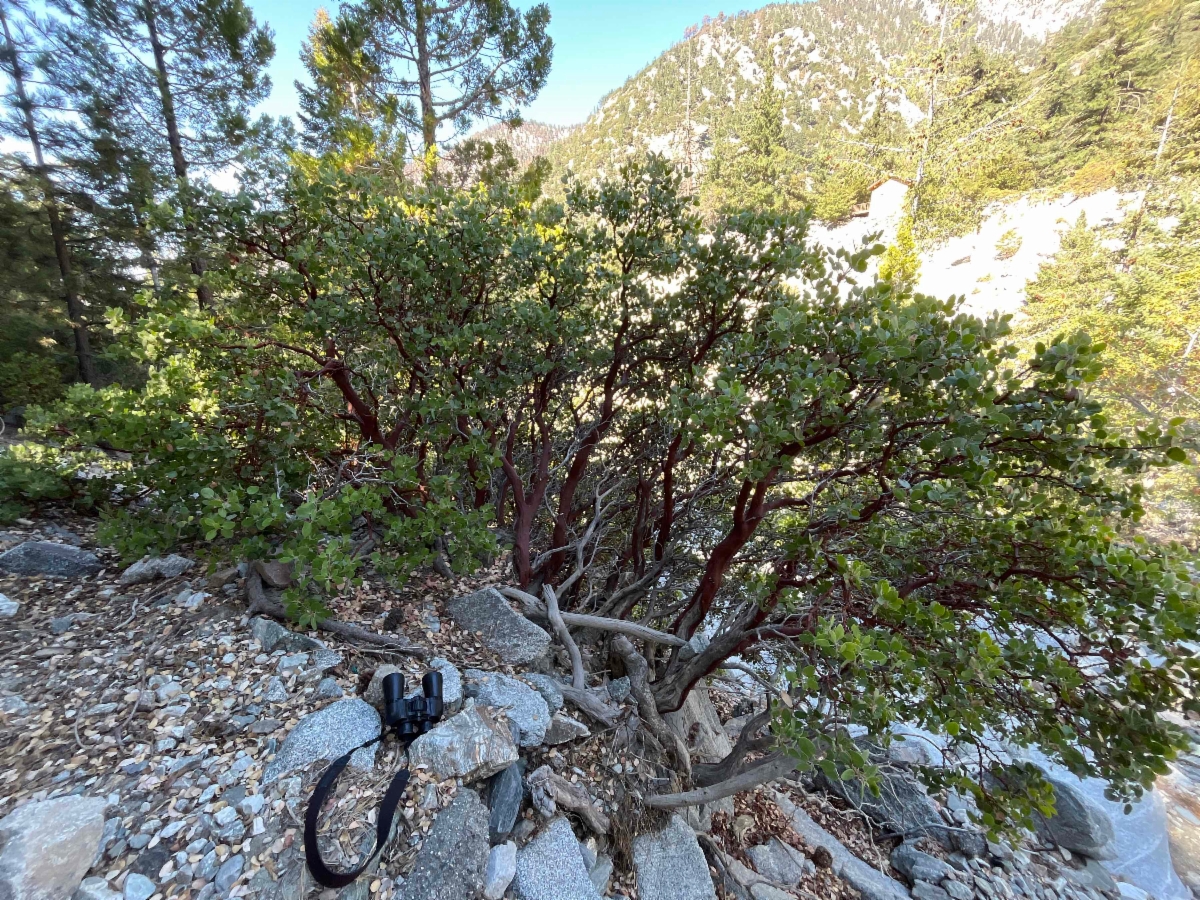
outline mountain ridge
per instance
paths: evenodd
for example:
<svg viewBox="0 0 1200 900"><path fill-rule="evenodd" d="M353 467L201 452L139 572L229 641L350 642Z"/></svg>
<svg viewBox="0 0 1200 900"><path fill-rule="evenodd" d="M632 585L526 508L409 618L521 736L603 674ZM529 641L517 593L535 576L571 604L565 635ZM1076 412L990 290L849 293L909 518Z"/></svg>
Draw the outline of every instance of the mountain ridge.
<svg viewBox="0 0 1200 900"><path fill-rule="evenodd" d="M854 140L878 113L877 131L884 136L917 126L926 112L908 96L899 70L920 45L929 48L937 43L934 21L941 6L921 0L855 0L849 3L820 0L808 3L771 4L752 11L707 20L603 97L586 121L545 146L556 168L570 168L582 175L602 174L623 157L650 150L695 167L703 161L712 130L760 85L769 49L777 87L783 95L785 121L800 141ZM1043 41L1069 23L1095 14L1100 0L992 0L977 7L973 24L979 43L1028 63Z"/></svg>

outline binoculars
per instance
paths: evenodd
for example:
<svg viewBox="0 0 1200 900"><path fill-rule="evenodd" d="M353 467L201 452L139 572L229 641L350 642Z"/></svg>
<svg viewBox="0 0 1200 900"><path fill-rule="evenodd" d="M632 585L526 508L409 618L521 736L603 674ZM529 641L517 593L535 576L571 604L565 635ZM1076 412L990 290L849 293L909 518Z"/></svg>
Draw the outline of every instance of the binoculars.
<svg viewBox="0 0 1200 900"><path fill-rule="evenodd" d="M398 672L386 675L382 683L385 711L385 728L392 730L401 741L408 742L429 731L443 714L443 678L441 672L431 671L422 678L422 696L404 697L404 676Z"/></svg>

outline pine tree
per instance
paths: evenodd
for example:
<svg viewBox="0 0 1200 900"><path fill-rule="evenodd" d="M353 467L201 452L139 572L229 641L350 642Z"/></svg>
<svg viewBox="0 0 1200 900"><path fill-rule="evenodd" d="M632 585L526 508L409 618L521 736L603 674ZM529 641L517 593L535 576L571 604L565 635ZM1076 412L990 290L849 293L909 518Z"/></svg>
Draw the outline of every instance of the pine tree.
<svg viewBox="0 0 1200 900"><path fill-rule="evenodd" d="M1110 0L1101 9L1095 22L1079 23L1067 28L1047 46L1045 63L1031 76L1038 98L1026 115L1031 151L1044 183L1061 184L1078 193L1114 186L1142 190L1175 174L1195 173L1200 165L1200 0Z"/></svg>
<svg viewBox="0 0 1200 900"><path fill-rule="evenodd" d="M784 211L793 211L803 204L803 196L800 187L800 165L795 153L787 146L783 110L783 95L776 87L773 58L768 55L762 70L761 81L750 102L730 122L722 124L714 140L712 157L708 164L702 186L702 203L710 212L737 208Z"/></svg>
<svg viewBox="0 0 1200 900"><path fill-rule="evenodd" d="M887 248L880 262L879 277L892 283L897 290L904 292L911 291L918 279L920 267L920 260L915 244L911 217L905 217L898 227L895 241Z"/></svg>
<svg viewBox="0 0 1200 900"><path fill-rule="evenodd" d="M270 30L258 25L245 0L60 0L69 20L57 33L57 42L46 68L81 107L105 106L104 90L120 89L107 121L118 124L104 136L134 144L124 154L126 162L138 161L125 176L130 186L158 179L169 183L178 218L172 227L179 235L201 305L210 305L213 291L205 278L208 261L205 247L204 198L207 177L229 172L250 144L270 131L270 122L249 120L252 108L270 92L265 68L275 52ZM153 167L154 177L140 168L143 161Z"/></svg>
<svg viewBox="0 0 1200 900"><path fill-rule="evenodd" d="M24 140L32 153L32 168L42 195L42 204L47 218L67 314L73 330L78 379L90 383L95 382L95 371L88 329L75 275L72 270L72 256L67 237L67 227L47 161L40 119L44 116L42 99L30 86L27 56L31 54L33 37L13 21L13 13L23 12L8 0L0 0L0 34L4 41L0 57L0 63L10 82L10 94L5 98L15 121L5 121L5 131Z"/></svg>
<svg viewBox="0 0 1200 900"><path fill-rule="evenodd" d="M519 108L533 100L547 80L552 54L552 41L546 31L551 12L543 2L522 13L505 0L465 0L440 4L429 0L364 0L343 6L333 24L316 21L303 57L315 85L311 89L301 86L301 100L309 142L324 149L345 149L347 143L365 146L364 125L376 133L369 141L386 150L395 147L397 128L419 140L427 158L433 161L439 141L464 133L477 120L519 121Z"/></svg>
<svg viewBox="0 0 1200 900"><path fill-rule="evenodd" d="M25 161L8 154L0 157L0 331L0 409L51 402L61 394L64 383L78 378L78 360L73 348L73 331L63 300L63 289L45 208L43 188Z"/></svg>
<svg viewBox="0 0 1200 900"><path fill-rule="evenodd" d="M295 81L300 107L299 118L304 128L303 143L312 152L349 170L362 166L402 173L407 149L406 135L398 122L395 105L386 101L387 92L361 54L347 45L324 9L319 8L310 27L308 39L302 46L301 59L313 85Z"/></svg>
<svg viewBox="0 0 1200 900"><path fill-rule="evenodd" d="M912 196L913 228L918 239L959 232L975 225L987 203L1034 186L1034 170L1022 124L1021 111L1035 96L1012 56L991 51L977 41L979 23L972 13L972 3L946 3L939 9L938 36L933 52L914 61L908 84L912 97L923 99L924 118L909 137L910 156L915 162Z"/></svg>

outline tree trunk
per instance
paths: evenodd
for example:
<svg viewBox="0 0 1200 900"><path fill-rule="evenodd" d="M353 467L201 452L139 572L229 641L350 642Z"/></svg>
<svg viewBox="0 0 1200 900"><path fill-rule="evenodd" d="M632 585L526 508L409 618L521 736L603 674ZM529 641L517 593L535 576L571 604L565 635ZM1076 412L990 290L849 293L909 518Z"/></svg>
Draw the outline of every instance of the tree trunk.
<svg viewBox="0 0 1200 900"><path fill-rule="evenodd" d="M652 689L659 712L665 714L680 709L694 686L698 681L718 667L727 659L737 653L747 638L747 630L752 624L757 608L751 608L728 627L723 628L713 636L708 646L700 653L685 659L677 649L673 655L665 673L654 684Z"/></svg>
<svg viewBox="0 0 1200 900"><path fill-rule="evenodd" d="M78 379L89 384L95 384L94 364L82 304L75 286L71 268L71 259L63 223L58 210L53 183L44 159L40 135L33 116L33 105L26 90L24 74L4 9L0 5L0 21L5 41L11 52L11 72L19 107L23 113L23 124L33 151L37 175L42 183L44 202L64 291L64 298L69 320L73 328Z"/></svg>
<svg viewBox="0 0 1200 900"><path fill-rule="evenodd" d="M154 255L154 243L146 222L146 218L143 208L134 201L131 205L132 215L135 223L140 262L150 275L152 287L157 292L160 288L159 266Z"/></svg>
<svg viewBox="0 0 1200 900"><path fill-rule="evenodd" d="M650 796L644 799L645 806L661 809L675 809L706 804L735 795L791 774L799 765L799 760L784 753L780 752L768 756L758 765L742 772L722 782L685 792Z"/></svg>
<svg viewBox="0 0 1200 900"><path fill-rule="evenodd" d="M1180 67L1180 71L1168 110L1166 118L1161 131L1156 151L1147 184L1132 219L1132 225L1126 244L1132 246L1137 237L1146 203L1155 185L1155 181L1163 155L1169 139L1176 104L1183 81L1183 76L1188 62L1186 58Z"/></svg>
<svg viewBox="0 0 1200 900"><path fill-rule="evenodd" d="M206 264L199 246L199 235L194 219L195 210L191 197L187 163L183 150L169 77L165 50L158 31L154 0L143 0L143 11L154 58L157 84L161 100L172 162L181 204L185 217L185 230L191 269L198 279L197 298L201 308L211 306L212 289L204 280Z"/></svg>
<svg viewBox="0 0 1200 900"><path fill-rule="evenodd" d="M428 170L427 177L432 177L436 170L436 131L438 123L433 101L428 40L428 11L424 0L414 0L415 36L417 55L417 69L422 119L421 123L424 154Z"/></svg>
<svg viewBox="0 0 1200 900"><path fill-rule="evenodd" d="M949 9L946 2L940 8L941 20L937 50L938 57L931 78L927 114L927 126L913 187L913 196L911 215L915 219L919 203L919 193L924 177L929 153L935 115L938 77L939 73L938 66L943 65L941 55L944 44Z"/></svg>

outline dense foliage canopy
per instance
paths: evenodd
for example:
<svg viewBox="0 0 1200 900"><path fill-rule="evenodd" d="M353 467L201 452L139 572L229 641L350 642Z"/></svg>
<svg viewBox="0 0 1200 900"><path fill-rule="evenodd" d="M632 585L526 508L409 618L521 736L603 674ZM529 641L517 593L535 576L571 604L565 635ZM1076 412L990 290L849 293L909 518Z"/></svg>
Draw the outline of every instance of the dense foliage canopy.
<svg viewBox="0 0 1200 900"><path fill-rule="evenodd" d="M1124 432L1087 393L1102 349L1083 338L1056 341L1022 360L1001 317L983 321L863 274L875 249L829 255L807 242L807 214L725 216L707 236L671 168L654 160L595 187L574 186L565 204L531 203L503 183L460 193L432 187L386 194L368 177L331 172L314 182L298 180L279 208L246 211L232 227L237 258L210 309L198 309L185 292L165 294L134 332L150 378L144 390L75 388L55 421L79 444L118 447L139 463L121 479L126 505L109 519L109 531L130 556L182 540L206 542L216 554L294 558L304 573L292 607L306 621L336 605L366 562L399 578L442 553L462 572L502 546L511 550L513 583L530 591L550 584L566 609L650 623L692 643L692 653L651 651L658 708L676 709L696 681L735 655L773 654L802 698L779 724L794 753L835 770L863 761L842 726L862 724L879 736L902 719L948 736L977 756L935 777L973 788L989 811L1005 785L1021 795L1027 774L991 758L995 738L1039 745L1077 771L1102 771L1120 792L1149 782L1185 739L1156 713L1188 699L1198 668L1185 643L1200 637L1200 609L1187 565L1171 551L1120 534L1140 514L1138 477L1183 455L1187 442L1175 427Z"/></svg>
<svg viewBox="0 0 1200 900"><path fill-rule="evenodd" d="M297 564L286 609L306 626L337 612L362 576L400 581L424 565L468 574L503 553L511 590L565 610L655 630L641 649L654 710L677 710L700 679L739 658L771 667L785 691L773 732L797 758L834 776L866 764L851 725L882 741L902 722L939 734L954 752L925 779L974 793L990 824L1019 817L1048 799L1036 774L998 749L1035 745L1079 774L1102 773L1119 797L1137 794L1187 742L1161 712L1195 708L1200 609L1191 557L1140 532L1145 490L1193 453L1197 217L1188 193L1195 155L1174 125L1195 119L1185 44L1194 30L1194 2L1144 29L1129 10L1156 0L1114 0L1094 27L1141 40L1094 43L1084 26L1069 31L1027 72L967 13L946 6L907 59L902 81L926 112L919 129L903 123L894 82L851 133L798 104L774 58L753 61L762 78L735 86L741 109L706 133L711 164L700 183L661 156L619 153L588 128L563 144L605 177L564 177L545 198L546 163L520 171L512 152L464 141L437 168L436 141L478 117L509 116L542 86L550 54L544 6L519 16L507 3L362 2L316 24L304 54L315 84L304 96L304 154L288 128L249 115L264 93L272 40L240 0L59 3L47 20L0 0L23 24L3 56L12 82L27 44L45 91L9 96L10 125L44 137L61 166L22 157L5 166L0 219L8 265L0 274L0 312L27 354L0 367L0 399L53 400L62 390L71 333L103 334L104 373L31 416L30 440L0 455L0 517L50 499L101 510L104 538L129 558L183 544L216 561L280 558ZM958 300L917 294L918 240L971 225L985 203L1014 189L1085 184L1147 187L1116 252L1081 227L1032 285L1024 349L1004 316L966 316ZM810 238L811 217L844 217L876 174L909 174L921 176L895 246L827 252ZM601 627L578 631L594 668L623 655ZM822 60L832 95L863 74ZM628 131L635 106L605 104L597 115ZM748 17L705 24L692 50L721 28L752 31ZM439 58L454 73L438 86L422 67ZM697 73L696 115L717 108ZM482 78L473 61L486 56L507 77ZM691 79L695 60L680 47L671 60ZM778 25L795 12L772 6L760 16ZM1089 171L1079 153L1121 165ZM225 192L211 182L233 171L238 184ZM679 99L678 70L660 77ZM1156 65L1150 45L1171 38Z"/></svg>

